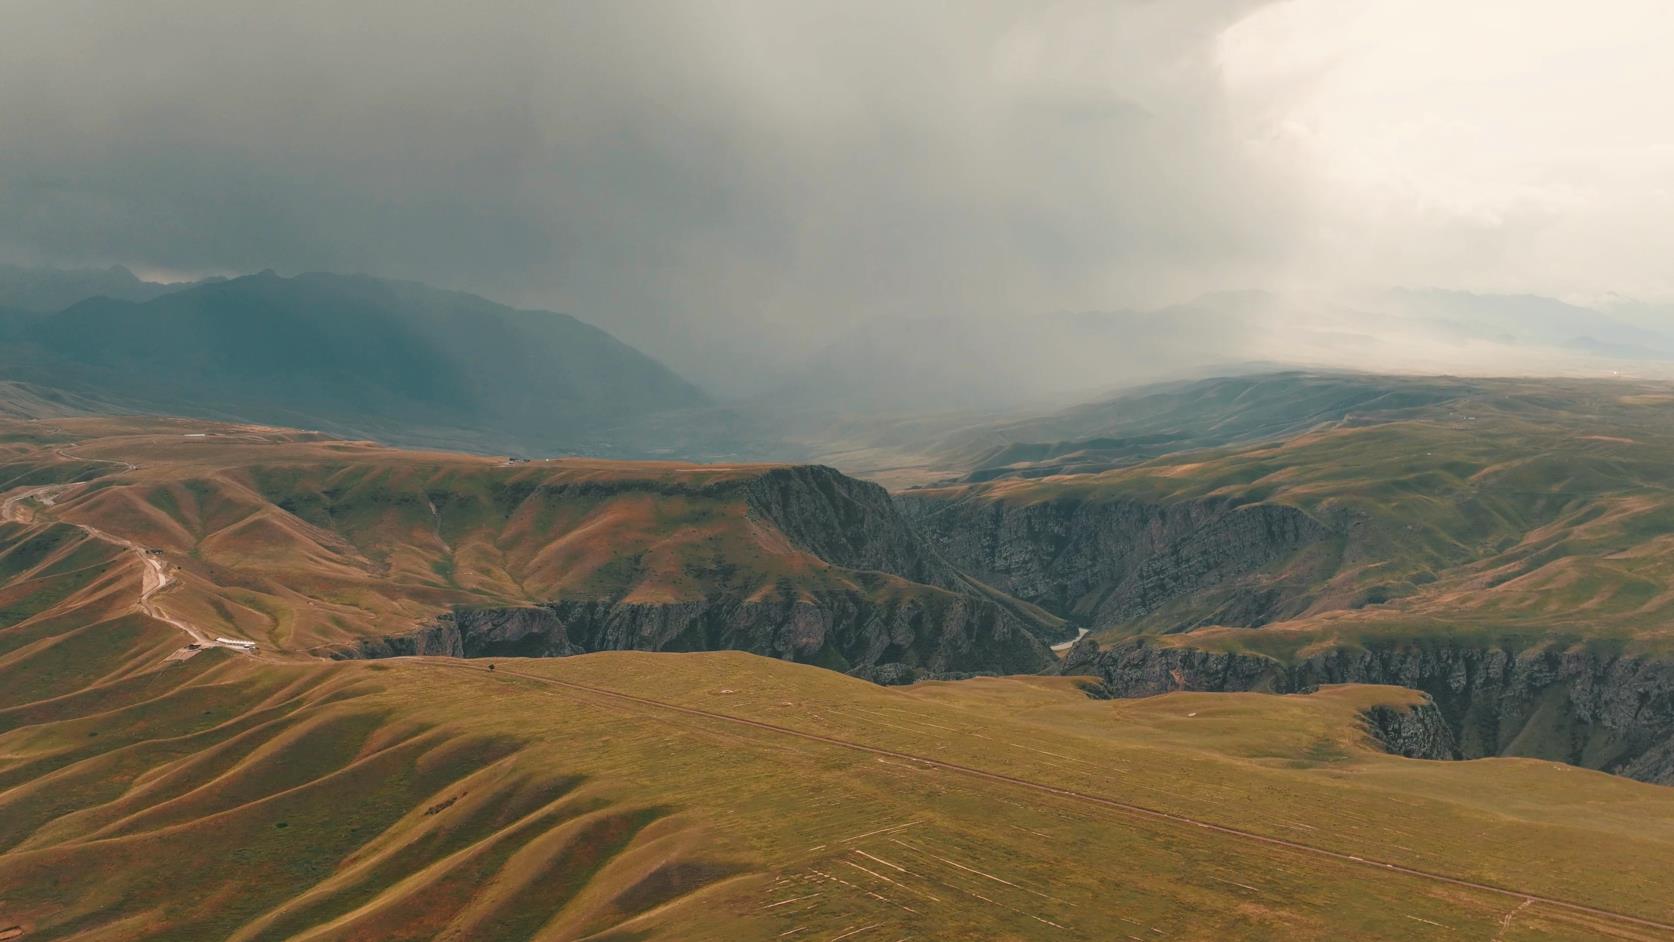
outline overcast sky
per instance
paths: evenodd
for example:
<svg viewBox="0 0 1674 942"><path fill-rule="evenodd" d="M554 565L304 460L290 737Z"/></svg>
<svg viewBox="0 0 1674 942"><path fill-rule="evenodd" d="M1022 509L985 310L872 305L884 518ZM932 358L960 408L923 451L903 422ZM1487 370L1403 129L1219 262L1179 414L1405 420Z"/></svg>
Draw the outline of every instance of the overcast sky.
<svg viewBox="0 0 1674 942"><path fill-rule="evenodd" d="M578 314L690 370L718 348L789 352L871 318L920 313L1004 316L1153 305L1229 288L1404 284L1592 298L1613 292L1654 300L1674 296L1674 11L1668 0L1176 0L1043 3L771 0L482 3L0 0L0 260L64 265L125 263L146 274L335 269L407 277Z"/></svg>

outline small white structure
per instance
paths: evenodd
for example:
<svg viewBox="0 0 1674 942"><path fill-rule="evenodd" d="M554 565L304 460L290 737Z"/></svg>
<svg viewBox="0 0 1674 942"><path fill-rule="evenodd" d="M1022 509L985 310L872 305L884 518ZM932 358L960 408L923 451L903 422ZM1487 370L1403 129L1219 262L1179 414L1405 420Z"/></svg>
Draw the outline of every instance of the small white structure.
<svg viewBox="0 0 1674 942"><path fill-rule="evenodd" d="M220 637L215 638L217 644L235 648L251 653L255 652L257 646L255 642L245 640Z"/></svg>

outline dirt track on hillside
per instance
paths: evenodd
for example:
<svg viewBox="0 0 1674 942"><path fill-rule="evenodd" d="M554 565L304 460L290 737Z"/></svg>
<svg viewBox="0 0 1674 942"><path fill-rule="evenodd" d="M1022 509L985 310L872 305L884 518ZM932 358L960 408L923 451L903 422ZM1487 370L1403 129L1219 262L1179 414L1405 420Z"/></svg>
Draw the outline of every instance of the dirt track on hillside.
<svg viewBox="0 0 1674 942"><path fill-rule="evenodd" d="M142 564L142 584L135 608L147 616L171 625L185 633L193 642L203 647L218 646L211 637L190 623L164 611L155 603L155 597L174 583L173 576L164 560L133 541L85 524L63 521L79 528L93 538L120 546L135 554ZM84 485L79 482L26 488L0 502L0 521L24 524L34 522L34 515L25 510L25 502L33 500L49 507L60 497Z"/></svg>

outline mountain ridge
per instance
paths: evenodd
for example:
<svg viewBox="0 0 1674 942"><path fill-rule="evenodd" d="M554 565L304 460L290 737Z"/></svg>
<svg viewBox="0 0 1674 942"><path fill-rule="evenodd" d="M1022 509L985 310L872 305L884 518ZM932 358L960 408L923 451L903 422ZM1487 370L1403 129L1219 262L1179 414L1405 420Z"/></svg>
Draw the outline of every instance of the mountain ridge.
<svg viewBox="0 0 1674 942"><path fill-rule="evenodd" d="M183 288L142 302L91 297L54 314L9 319L0 335L0 365L10 377L148 412L321 428L336 434L421 445L448 444L480 451L559 452L563 451L634 452L633 443L613 441L614 429L651 416L709 405L709 397L659 362L569 314L517 310L468 294L362 276L310 273L287 278L268 272Z"/></svg>
<svg viewBox="0 0 1674 942"><path fill-rule="evenodd" d="M1068 638L1060 619L961 575L911 530L884 489L824 467L567 459L515 462L454 454L405 451L289 430L215 425L181 420L63 419L45 442L33 424L7 424L12 478L58 486L49 515L150 547L177 580L164 602L179 617L290 655L373 657L397 654L567 654L606 649L675 650L737 649L849 671L893 665L920 672L1040 672L1056 665L1044 644Z"/></svg>

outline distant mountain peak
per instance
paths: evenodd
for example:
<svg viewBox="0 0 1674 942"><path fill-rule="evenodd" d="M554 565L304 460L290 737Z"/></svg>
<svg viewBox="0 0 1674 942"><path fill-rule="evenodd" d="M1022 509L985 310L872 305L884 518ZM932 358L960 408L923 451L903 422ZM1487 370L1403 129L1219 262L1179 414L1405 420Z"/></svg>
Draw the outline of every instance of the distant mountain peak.
<svg viewBox="0 0 1674 942"><path fill-rule="evenodd" d="M141 279L124 265L116 264L101 268L71 268L37 267L0 264L0 308L42 313L58 312L89 298L104 297L127 301L146 301L186 286L150 282Z"/></svg>

